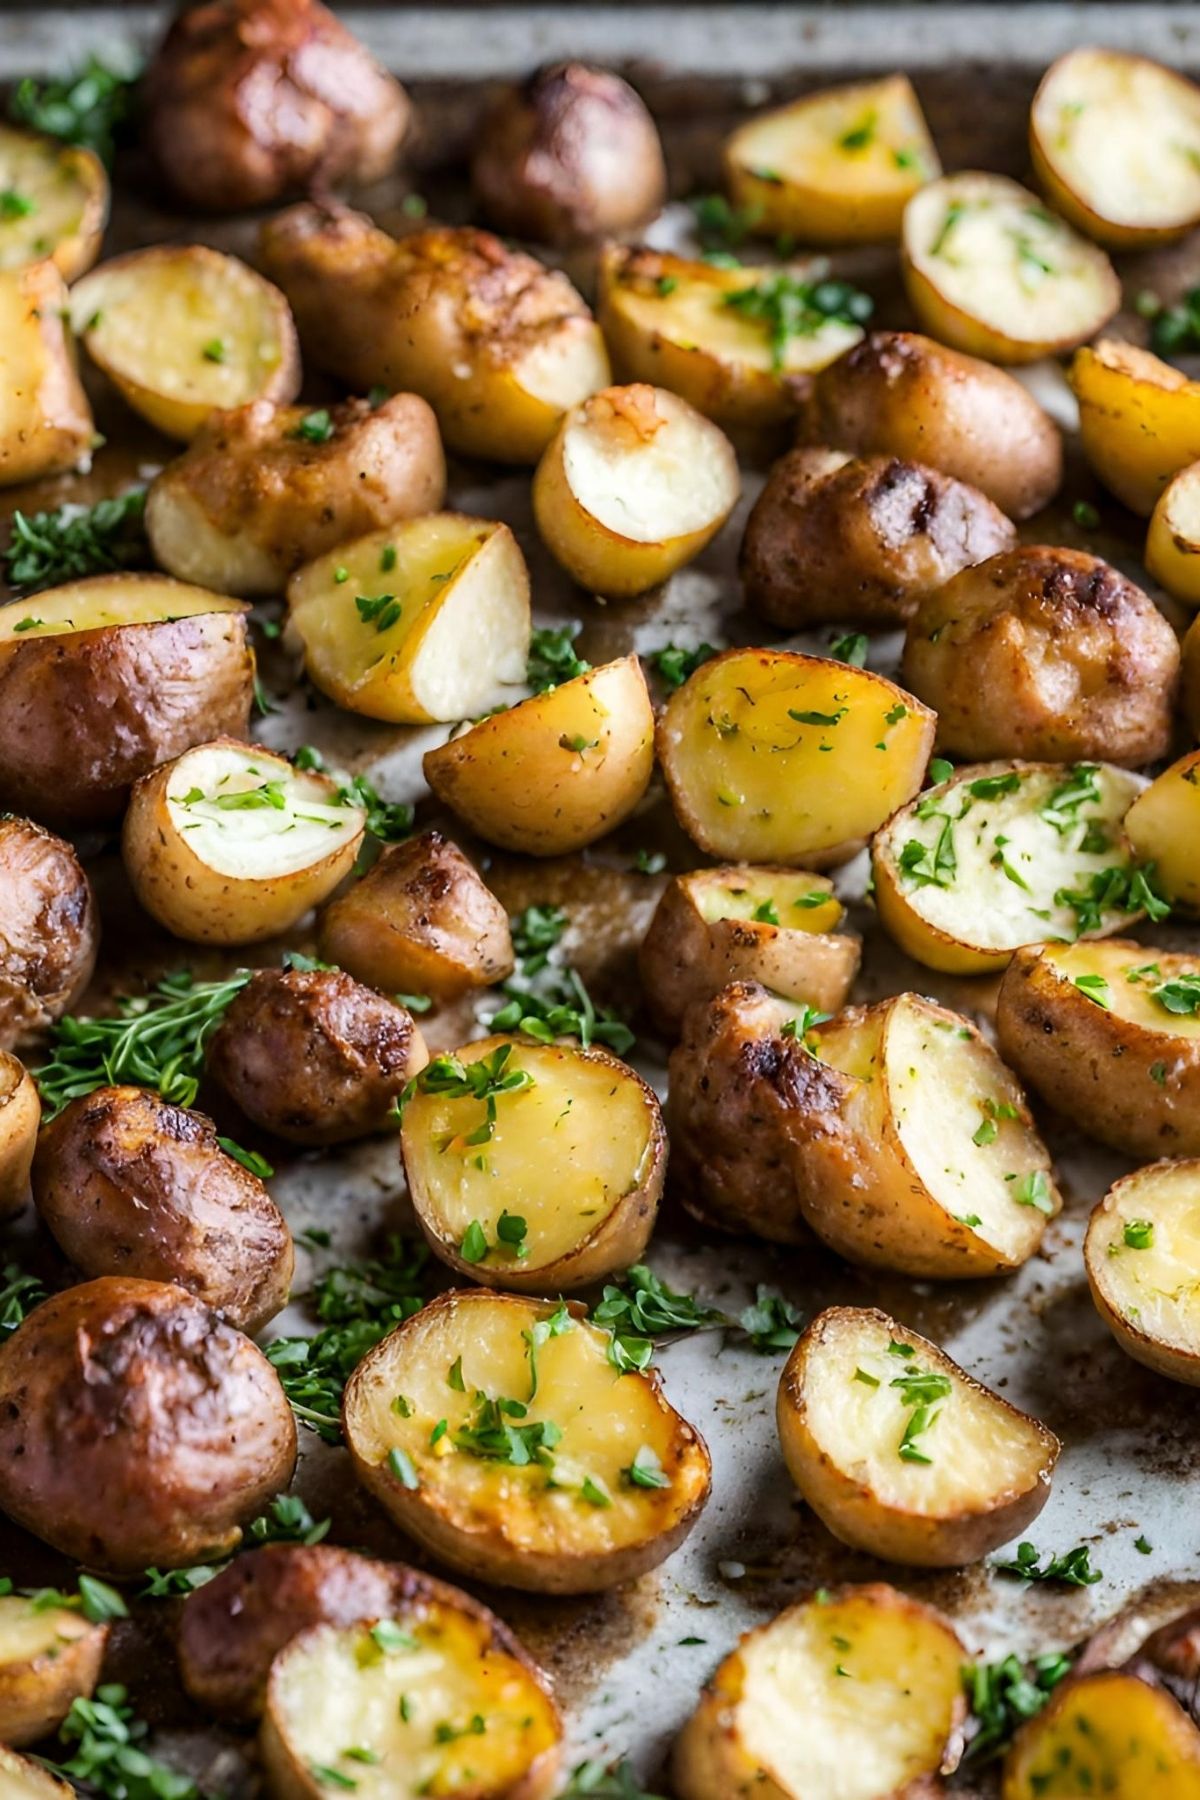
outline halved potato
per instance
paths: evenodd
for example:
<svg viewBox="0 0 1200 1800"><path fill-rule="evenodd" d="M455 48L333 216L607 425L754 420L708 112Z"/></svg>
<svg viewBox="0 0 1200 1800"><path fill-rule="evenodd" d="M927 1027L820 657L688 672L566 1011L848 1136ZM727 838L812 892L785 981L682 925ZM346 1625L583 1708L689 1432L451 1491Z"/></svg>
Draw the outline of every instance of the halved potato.
<svg viewBox="0 0 1200 1800"><path fill-rule="evenodd" d="M30 1598L12 1593L0 1598L0 1733L5 1744L21 1747L39 1741L57 1729L76 1698L90 1697L98 1680L108 1635L108 1626L89 1622L79 1610L37 1603ZM4 1796L4 1771L0 1766L0 1796Z"/></svg>
<svg viewBox="0 0 1200 1800"><path fill-rule="evenodd" d="M997 1002L996 1023L1002 1055L1046 1101L1088 1134L1130 1156L1200 1155L1200 955L1152 950L1128 939L1102 942L1032 944L1017 952L1004 976Z"/></svg>
<svg viewBox="0 0 1200 1800"><path fill-rule="evenodd" d="M302 643L307 671L320 690L349 711L395 723L454 721L482 713L501 699L503 687L523 682L530 636L529 575L510 527L455 513L435 513L393 525L340 546L296 571L288 583L289 631Z"/></svg>
<svg viewBox="0 0 1200 1800"><path fill-rule="evenodd" d="M1004 1762L1001 1800L1074 1800L1103 1795L1115 1800L1196 1800L1200 1793L1200 1733L1170 1695L1123 1671L1102 1671L1067 1680L1055 1688L1044 1708L1021 1728Z"/></svg>
<svg viewBox="0 0 1200 1800"><path fill-rule="evenodd" d="M740 480L735 450L719 429L685 401L665 389L638 383L602 390L568 412L537 467L532 492L534 515L544 543L575 581L604 598L630 598L663 581L697 555L720 529L740 496Z"/></svg>
<svg viewBox="0 0 1200 1800"><path fill-rule="evenodd" d="M638 952L643 992L661 1029L675 1035L688 1006L710 998L731 982L754 981L787 999L802 1001L821 1011L835 1012L844 1004L860 962L861 944L858 935L840 930L846 914L828 879L789 868L736 865L696 871L671 878L664 890Z"/></svg>
<svg viewBox="0 0 1200 1800"><path fill-rule="evenodd" d="M1143 348L1111 339L1103 339L1074 353L1067 377L1078 401L1082 448L1096 476L1126 505L1144 517L1151 514L1162 491L1177 472L1200 458L1200 384Z"/></svg>
<svg viewBox="0 0 1200 1800"><path fill-rule="evenodd" d="M873 1307L831 1307L816 1316L787 1358L777 1394L777 1423L784 1460L800 1493L835 1537L866 1554L920 1567L947 1567L976 1562L1023 1531L1044 1507L1061 1444L1051 1431L961 1370L940 1348Z"/></svg>
<svg viewBox="0 0 1200 1800"><path fill-rule="evenodd" d="M879 674L824 658L773 650L734 649L703 664L670 699L657 724L657 749L676 817L701 849L720 858L822 868L845 861L920 786L933 742L935 717L923 704Z"/></svg>
<svg viewBox="0 0 1200 1800"><path fill-rule="evenodd" d="M296 330L285 299L276 288L240 260L203 245L159 245L131 252L100 265L70 290L70 319L93 361L109 377L131 407L168 436L189 442L215 410L234 408L258 398L286 404L298 393L301 374Z"/></svg>
<svg viewBox="0 0 1200 1800"><path fill-rule="evenodd" d="M97 439L90 407L78 374L74 354L64 323L68 297L64 281L53 261L41 261L0 273L0 488L63 473L86 466Z"/></svg>
<svg viewBox="0 0 1200 1800"><path fill-rule="evenodd" d="M402 1108L401 1151L412 1203L424 1234L438 1257L457 1273L492 1287L539 1295L584 1287L640 1261L653 1228L666 1170L667 1144L657 1097L629 1066L602 1049L532 1043L494 1035L465 1045L447 1062L441 1057L418 1075ZM485 1081L486 1097L473 1091L464 1072L484 1062L497 1068L499 1083L520 1082L508 1090Z"/></svg>
<svg viewBox="0 0 1200 1800"><path fill-rule="evenodd" d="M1200 1386L1200 1160L1163 1160L1117 1181L1092 1211L1084 1246L1085 1265L1092 1296L1101 1316L1128 1355L1161 1374L1193 1386Z"/></svg>
<svg viewBox="0 0 1200 1800"><path fill-rule="evenodd" d="M625 1582L658 1565L687 1535L708 1498L711 1480L709 1453L698 1433L666 1402L656 1370L619 1375L608 1355L609 1335L563 1305L476 1289L443 1293L390 1334L360 1362L345 1390L343 1428L358 1477L404 1531L453 1568L500 1585L553 1593L594 1592Z"/></svg>
<svg viewBox="0 0 1200 1800"><path fill-rule="evenodd" d="M1004 175L962 171L926 185L909 203L904 212L902 263L905 287L920 324L931 335L966 352L1006 363L1026 363L1076 347L1102 328L1121 305L1121 284L1106 254L1045 207L1035 194Z"/></svg>
<svg viewBox="0 0 1200 1800"><path fill-rule="evenodd" d="M1200 608L1200 463L1193 463L1182 469L1170 480L1157 499L1148 529L1143 556L1146 571L1177 600L1193 608Z"/></svg>
<svg viewBox="0 0 1200 1800"><path fill-rule="evenodd" d="M57 1777L35 1758L22 1756L0 1744L0 1800L71 1800L76 1791L70 1783Z"/></svg>
<svg viewBox="0 0 1200 1800"><path fill-rule="evenodd" d="M654 714L638 657L631 655L591 670L475 724L470 730L425 754L424 775L434 792L488 842L530 855L553 856L580 849L614 828L635 809L649 785L654 759Z"/></svg>
<svg viewBox="0 0 1200 1800"><path fill-rule="evenodd" d="M726 180L732 202L754 214L754 229L768 235L783 233L819 242L854 243L898 238L905 204L923 184L941 173L937 152L909 78L901 73L880 80L826 89L752 118L729 137L724 152Z"/></svg>
<svg viewBox="0 0 1200 1800"><path fill-rule="evenodd" d="M0 127L0 269L8 269L49 258L67 282L74 281L95 263L108 214L109 186L104 166L92 150L4 125Z"/></svg>
<svg viewBox="0 0 1200 1800"><path fill-rule="evenodd" d="M0 1221L10 1218L22 1211L30 1193L30 1172L41 1116L39 1092L33 1078L18 1058L6 1050L0 1050Z"/></svg>
<svg viewBox="0 0 1200 1800"><path fill-rule="evenodd" d="M966 1710L960 1671L967 1654L949 1622L933 1609L882 1583L818 1591L744 1637L708 1682L674 1749L673 1778L680 1800L831 1800L915 1800L941 1791L933 1778L957 1765Z"/></svg>
<svg viewBox="0 0 1200 1800"><path fill-rule="evenodd" d="M1022 944L1115 934L1142 914L1145 895L1121 821L1143 784L1137 776L1109 765L992 762L961 768L894 814L872 842L876 907L887 932L909 956L929 967L958 975L1002 970Z"/></svg>
<svg viewBox="0 0 1200 1800"><path fill-rule="evenodd" d="M243 603L157 575L115 574L84 579L0 608L0 805L52 824L93 825L119 817L132 781L215 734L247 735L254 690L254 660Z"/></svg>
<svg viewBox="0 0 1200 1800"><path fill-rule="evenodd" d="M1200 88L1178 72L1139 56L1100 47L1079 47L1056 60L1041 79L1030 113L1030 149L1036 176L1054 206L1090 237L1114 249L1142 248L1179 238L1200 220Z"/></svg>
<svg viewBox="0 0 1200 1800"><path fill-rule="evenodd" d="M1142 862L1153 863L1157 888L1173 905L1200 913L1200 750L1185 755L1156 777L1136 798L1125 817L1123 828L1136 855Z"/></svg>
<svg viewBox="0 0 1200 1800"><path fill-rule="evenodd" d="M96 963L100 932L99 914L93 890L80 860L70 843L27 820L11 814L0 820L0 1046L9 1051L43 1043L48 1026L74 1009L90 982Z"/></svg>
<svg viewBox="0 0 1200 1800"><path fill-rule="evenodd" d="M1192 622L1184 636L1182 651L1181 690L1182 709L1194 738L1200 739L1200 617Z"/></svg>
<svg viewBox="0 0 1200 1800"><path fill-rule="evenodd" d="M366 825L365 809L340 796L338 784L325 774L298 770L283 756L231 739L218 739L192 749L138 781L132 793L122 832L122 852L127 872L141 905L177 936L193 942L233 945L255 943L287 930L329 895L353 865Z"/></svg>

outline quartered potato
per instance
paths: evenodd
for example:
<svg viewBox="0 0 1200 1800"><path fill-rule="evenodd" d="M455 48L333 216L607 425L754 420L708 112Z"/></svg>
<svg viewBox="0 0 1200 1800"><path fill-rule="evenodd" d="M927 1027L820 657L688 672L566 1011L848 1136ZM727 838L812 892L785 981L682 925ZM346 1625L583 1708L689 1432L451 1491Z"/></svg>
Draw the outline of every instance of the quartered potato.
<svg viewBox="0 0 1200 1800"><path fill-rule="evenodd" d="M785 999L805 1002L818 1010L835 1013L845 1002L860 962L861 946L857 935L841 930L845 914L828 879L788 868L736 865L701 870L669 879L639 950L639 971L644 994L661 1029L674 1036L689 1005L709 999L731 982L757 982Z"/></svg>
<svg viewBox="0 0 1200 1800"><path fill-rule="evenodd" d="M193 942L234 945L258 942L287 930L327 897L352 867L364 833L366 815L327 774L296 769L285 757L229 738L200 745L141 779L134 787L122 832L122 855L140 904L175 935Z"/></svg>
<svg viewBox="0 0 1200 1800"><path fill-rule="evenodd" d="M896 813L872 841L876 907L889 936L910 956L929 967L957 975L1002 970L1022 944L1113 935L1143 912L1149 894L1123 831L1123 817L1143 785L1137 776L1106 764L1061 765L993 762L960 769Z"/></svg>
<svg viewBox="0 0 1200 1800"><path fill-rule="evenodd" d="M843 1542L870 1555L920 1567L946 1567L976 1562L1023 1531L1044 1507L1060 1445L1052 1432L965 1373L939 1348L874 1308L832 1307L811 1322L789 1356L778 1390L777 1422L784 1459L801 1494L831 1532Z"/></svg>
<svg viewBox="0 0 1200 1800"><path fill-rule="evenodd" d="M1091 1293L1100 1314L1128 1355L1161 1374L1193 1386L1200 1386L1200 1161L1163 1161L1145 1167L1115 1183L1091 1214L1083 1251Z"/></svg>
<svg viewBox="0 0 1200 1800"><path fill-rule="evenodd" d="M357 1476L405 1532L454 1569L500 1585L554 1593L592 1593L632 1579L662 1562L690 1531L709 1494L709 1454L697 1432L666 1402L656 1372L618 1374L608 1355L608 1335L562 1305L475 1289L442 1294L392 1332L360 1362L345 1390L343 1427Z"/></svg>
<svg viewBox="0 0 1200 1800"><path fill-rule="evenodd" d="M49 258L67 282L73 281L95 262L108 215L109 185L103 164L92 150L5 126L0 127L0 269L10 269Z"/></svg>
<svg viewBox="0 0 1200 1800"><path fill-rule="evenodd" d="M96 365L109 377L131 407L168 436L190 442L215 410L239 407L256 398L285 403L293 399L300 386L299 346L288 305L278 290L239 259L196 244L152 247L128 253L96 268L70 290L71 323Z"/></svg>
<svg viewBox="0 0 1200 1800"><path fill-rule="evenodd" d="M1148 529L1143 558L1147 572L1177 600L1193 608L1200 608L1200 462L1183 468L1169 482L1156 501Z"/></svg>
<svg viewBox="0 0 1200 1800"><path fill-rule="evenodd" d="M63 279L53 261L43 261L0 272L0 488L87 467L96 437L90 406L78 375L74 354L64 321L68 298Z"/></svg>
<svg viewBox="0 0 1200 1800"><path fill-rule="evenodd" d="M1001 1800L1078 1800L1103 1795L1115 1800L1196 1800L1200 1793L1200 1733L1170 1695L1121 1670L1095 1672L1065 1681L1055 1688L1045 1706L1021 1728L1004 1762Z"/></svg>
<svg viewBox="0 0 1200 1800"><path fill-rule="evenodd" d="M1200 740L1200 620L1194 620L1185 635L1182 650L1182 671L1181 690L1182 710L1194 739Z"/></svg>
<svg viewBox="0 0 1200 1800"><path fill-rule="evenodd" d="M1030 149L1036 176L1053 205L1085 233L1113 249L1137 249L1178 239L1200 220L1200 88L1179 73L1142 57L1105 48L1080 47L1059 58L1044 75L1035 96L1030 114Z"/></svg>
<svg viewBox="0 0 1200 1800"><path fill-rule="evenodd" d="M90 1698L98 1681L108 1636L108 1626L89 1622L78 1610L39 1602L11 1592L0 1599L0 1733L5 1744L20 1747L42 1740L57 1729L77 1698ZM9 1800L4 1763L0 1761L0 1798Z"/></svg>
<svg viewBox="0 0 1200 1800"><path fill-rule="evenodd" d="M935 719L925 706L881 675L827 659L783 651L736 648L703 664L670 699L656 727L658 754L676 815L689 835L707 854L731 860L825 867L845 861L919 787L932 745Z"/></svg>
<svg viewBox="0 0 1200 1800"><path fill-rule="evenodd" d="M0 1800L71 1800L76 1791L70 1783L55 1776L36 1758L22 1756L0 1744Z"/></svg>
<svg viewBox="0 0 1200 1800"><path fill-rule="evenodd" d="M99 939L99 919L91 884L72 845L28 820L10 815L0 820L0 1045L7 1051L38 1040L50 1024L72 1010L89 983L95 966Z"/></svg>
<svg viewBox="0 0 1200 1800"><path fill-rule="evenodd" d="M532 492L534 514L543 541L574 580L603 598L628 599L659 583L696 556L719 530L739 498L740 480L735 451L719 429L685 401L665 389L638 383L602 390L568 412L537 467Z"/></svg>
<svg viewBox="0 0 1200 1800"><path fill-rule="evenodd" d="M1034 945L1018 951L1006 972L999 993L996 1020L1002 1054L1048 1103L1091 1135L1129 1156L1200 1155L1200 955L1154 950L1126 939Z"/></svg>
<svg viewBox="0 0 1200 1800"><path fill-rule="evenodd" d="M934 1778L957 1765L966 1710L960 1671L966 1652L949 1622L933 1609L882 1583L818 1591L745 1636L705 1685L697 1708L676 1742L672 1773L680 1800L860 1800L912 1800L941 1791Z"/></svg>
<svg viewBox="0 0 1200 1800"><path fill-rule="evenodd" d="M612 830L638 806L649 784L654 761L654 716L641 664L633 655L596 668L481 721L463 734L426 753L423 763L425 777L435 794L488 842L530 855L551 856L578 850Z"/></svg>
<svg viewBox="0 0 1200 1800"><path fill-rule="evenodd" d="M1135 799L1124 820L1124 829L1135 854L1142 862L1154 864L1156 888L1175 906L1190 912L1200 912L1200 752L1189 752L1156 777Z"/></svg>
<svg viewBox="0 0 1200 1800"><path fill-rule="evenodd" d="M1067 375L1079 404L1081 442L1087 460L1102 483L1135 512L1149 517L1174 474L1200 458L1200 384L1148 351L1120 340L1103 339L1076 352Z"/></svg>
<svg viewBox="0 0 1200 1800"><path fill-rule="evenodd" d="M492 1036L468 1044L420 1073L402 1104L401 1151L411 1199L423 1232L438 1257L459 1274L493 1287L537 1294L584 1287L640 1261L653 1227L666 1171L667 1144L657 1097L627 1064L602 1049L532 1043Z"/></svg>
<svg viewBox="0 0 1200 1800"><path fill-rule="evenodd" d="M394 723L454 721L478 715L501 700L504 687L523 682L530 636L529 575L510 527L452 512L407 520L339 546L297 571L288 583L289 631L302 643L307 671L320 690L349 711Z"/></svg>
<svg viewBox="0 0 1200 1800"><path fill-rule="evenodd" d="M939 158L908 76L896 73L884 79L818 91L777 110L758 114L731 135L724 152L726 180L732 202L753 214L754 229L767 235L784 234L825 243L856 243L898 238L905 204L922 185L940 173Z"/></svg>
<svg viewBox="0 0 1200 1800"><path fill-rule="evenodd" d="M34 1080L22 1063L7 1050L0 1050L0 1220L9 1219L23 1210L30 1193L30 1171L37 1139L41 1115L40 1096Z"/></svg>

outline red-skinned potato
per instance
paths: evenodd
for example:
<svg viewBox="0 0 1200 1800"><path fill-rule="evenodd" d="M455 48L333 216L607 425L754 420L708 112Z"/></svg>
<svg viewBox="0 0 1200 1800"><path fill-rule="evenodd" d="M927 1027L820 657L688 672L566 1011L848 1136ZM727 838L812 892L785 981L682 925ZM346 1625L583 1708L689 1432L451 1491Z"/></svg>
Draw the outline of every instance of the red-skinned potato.
<svg viewBox="0 0 1200 1800"><path fill-rule="evenodd" d="M41 1114L39 1092L32 1077L19 1060L9 1052L0 1049L0 1221L22 1212L30 1191L30 1173Z"/></svg>
<svg viewBox="0 0 1200 1800"><path fill-rule="evenodd" d="M0 1048L20 1047L74 1007L91 978L98 948L99 924L92 888L72 845L30 821L12 816L0 820Z"/></svg>

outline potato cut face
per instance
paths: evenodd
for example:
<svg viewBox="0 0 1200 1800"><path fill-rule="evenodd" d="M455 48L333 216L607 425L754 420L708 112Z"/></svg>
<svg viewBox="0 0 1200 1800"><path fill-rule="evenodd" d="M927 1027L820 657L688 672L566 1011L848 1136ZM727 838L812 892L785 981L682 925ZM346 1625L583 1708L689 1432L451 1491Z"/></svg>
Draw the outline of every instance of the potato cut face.
<svg viewBox="0 0 1200 1800"><path fill-rule="evenodd" d="M1193 464L1181 470L1162 492L1155 506L1148 531L1144 555L1145 568L1174 598L1191 607L1200 607L1200 465Z"/></svg>
<svg viewBox="0 0 1200 1800"><path fill-rule="evenodd" d="M245 612L245 605L240 601L164 577L111 576L88 579L42 592L0 608L0 642L23 642L45 637L130 625L152 624L217 612Z"/></svg>
<svg viewBox="0 0 1200 1800"><path fill-rule="evenodd" d="M1127 1321L1130 1329L1191 1357L1200 1357L1200 1160L1153 1164L1118 1182L1095 1210L1088 1232L1086 1252L1089 1274L1113 1313Z"/></svg>
<svg viewBox="0 0 1200 1800"><path fill-rule="evenodd" d="M1164 1053L1170 1055L1169 1039L1200 1040L1200 955L1170 954L1127 942L1086 942L1073 945L1046 944L1040 962L1064 985L1075 990L1080 1002L1096 1005L1119 1020L1129 1021L1141 1030L1164 1037Z"/></svg>
<svg viewBox="0 0 1200 1800"><path fill-rule="evenodd" d="M0 1596L0 1666L27 1663L44 1656L55 1658L63 1645L88 1635L94 1628L81 1614L62 1607L37 1608L29 1598L17 1595Z"/></svg>
<svg viewBox="0 0 1200 1800"><path fill-rule="evenodd" d="M641 1187L650 1175L660 1143L660 1127L651 1094L636 1076L606 1057L593 1059L578 1051L493 1037L462 1047L455 1056L468 1066L505 1050L503 1077L522 1076L527 1084L494 1096L490 1135L488 1101L471 1096L419 1091L403 1107L402 1152L414 1202L422 1219L467 1260L497 1269L533 1270L566 1255L599 1230L622 1198Z"/></svg>
<svg viewBox="0 0 1200 1800"><path fill-rule="evenodd" d="M33 1758L22 1756L0 1744L0 1800L70 1800L75 1790L66 1782L54 1776Z"/></svg>
<svg viewBox="0 0 1200 1800"><path fill-rule="evenodd" d="M1191 910L1200 911L1200 750L1186 755L1153 780L1135 800L1126 817L1125 829L1136 855L1154 863L1158 886L1170 900Z"/></svg>
<svg viewBox="0 0 1200 1800"><path fill-rule="evenodd" d="M1040 1713L1022 1729L1005 1762L1002 1790L1003 1800L1081 1800L1085 1796L1110 1796L1112 1800L1196 1800L1200 1793L1200 1733L1170 1696L1121 1671L1105 1671L1065 1683Z"/></svg>
<svg viewBox="0 0 1200 1800"><path fill-rule="evenodd" d="M79 273L84 264L70 242L100 226L95 203L106 187L103 171L96 158L51 139L0 126L0 269L9 269L47 257L65 265L64 273L68 279Z"/></svg>
<svg viewBox="0 0 1200 1800"><path fill-rule="evenodd" d="M166 806L173 825L190 851L209 868L226 877L251 881L289 875L325 860L347 841L361 835L366 815L360 807L338 802L336 785L326 777L295 769L286 759L235 744L213 743L184 754L174 765L167 781Z"/></svg>
<svg viewBox="0 0 1200 1800"><path fill-rule="evenodd" d="M730 871L701 871L680 880L704 922L737 921L819 934L836 930L844 917L844 908L834 895L829 879L807 873L746 867Z"/></svg>
<svg viewBox="0 0 1200 1800"><path fill-rule="evenodd" d="M607 531L637 543L655 544L707 530L725 518L737 500L740 484L735 453L722 432L699 412L666 389L636 384L597 394L568 417L564 427L562 449L564 472L575 499Z"/></svg>

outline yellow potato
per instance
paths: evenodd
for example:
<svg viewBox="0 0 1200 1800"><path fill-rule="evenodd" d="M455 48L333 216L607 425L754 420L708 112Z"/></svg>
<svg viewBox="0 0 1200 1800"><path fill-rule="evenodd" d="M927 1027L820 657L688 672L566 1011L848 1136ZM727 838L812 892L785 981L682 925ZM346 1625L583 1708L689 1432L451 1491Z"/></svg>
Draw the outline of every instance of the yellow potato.
<svg viewBox="0 0 1200 1800"><path fill-rule="evenodd" d="M1194 739L1200 739L1200 619L1194 620L1185 635L1182 648L1181 683L1182 709Z"/></svg>
<svg viewBox="0 0 1200 1800"><path fill-rule="evenodd" d="M1150 516L1170 478L1200 457L1200 382L1190 381L1178 370L1147 351L1123 342L1105 339L1076 351L1067 376L1079 403L1081 440L1085 455L1096 475L1124 504L1143 516Z"/></svg>
<svg viewBox="0 0 1200 1800"><path fill-rule="evenodd" d="M1021 1728L1004 1762L1001 1800L1077 1800L1104 1795L1110 1800L1197 1800L1200 1795L1200 1732L1166 1690L1152 1687L1133 1674L1116 1670L1091 1673L1059 1684L1044 1708Z"/></svg>
<svg viewBox="0 0 1200 1800"><path fill-rule="evenodd" d="M5 1744L21 1747L40 1741L58 1728L76 1698L91 1696L98 1680L108 1636L108 1626L89 1622L80 1611L62 1606L36 1605L28 1598L12 1593L0 1598L0 1733ZM0 1800L10 1800L5 1785L5 1771L0 1764Z"/></svg>
<svg viewBox="0 0 1200 1800"><path fill-rule="evenodd" d="M1158 776L1137 796L1125 817L1124 830L1139 860L1154 864L1156 888L1174 905L1200 913L1200 750L1186 754Z"/></svg>
<svg viewBox="0 0 1200 1800"><path fill-rule="evenodd" d="M18 1058L6 1050L0 1050L0 1220L11 1218L23 1209L30 1193L30 1172L41 1116L39 1092L33 1078ZM0 1734L5 1735L0 1720Z"/></svg>
<svg viewBox="0 0 1200 1800"><path fill-rule="evenodd" d="M96 436L90 408L78 375L74 355L64 323L68 292L53 261L42 261L0 273L0 488L87 466Z"/></svg>
<svg viewBox="0 0 1200 1800"><path fill-rule="evenodd" d="M0 1744L0 1800L71 1800L76 1792L70 1783L55 1776L35 1757L25 1757Z"/></svg>
<svg viewBox="0 0 1200 1800"><path fill-rule="evenodd" d="M1099 1313L1127 1354L1161 1374L1192 1386L1200 1386L1200 1160L1180 1161L1164 1160L1141 1169L1117 1182L1093 1209L1084 1246L1085 1265L1092 1294Z"/></svg>
<svg viewBox="0 0 1200 1800"><path fill-rule="evenodd" d="M1148 529L1143 558L1147 572L1177 600L1194 608L1200 608L1200 465L1200 461L1182 468L1169 482L1156 501Z"/></svg>
<svg viewBox="0 0 1200 1800"><path fill-rule="evenodd" d="M0 269L10 269L49 258L67 282L74 281L95 263L108 215L109 185L104 165L91 150L0 124Z"/></svg>

